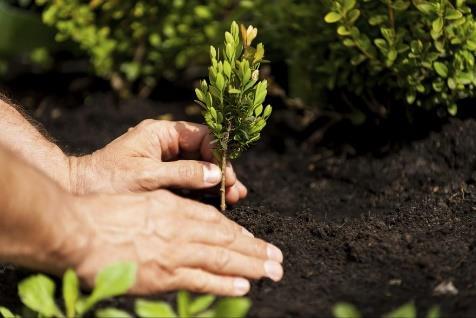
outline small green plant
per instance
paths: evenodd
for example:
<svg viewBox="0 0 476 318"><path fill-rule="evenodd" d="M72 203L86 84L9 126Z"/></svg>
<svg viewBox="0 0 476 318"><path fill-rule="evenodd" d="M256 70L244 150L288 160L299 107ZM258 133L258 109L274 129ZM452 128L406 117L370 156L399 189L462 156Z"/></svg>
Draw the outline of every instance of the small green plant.
<svg viewBox="0 0 476 318"><path fill-rule="evenodd" d="M137 315L142 318L156 317L171 318L191 318L189 317L218 318L227 317L240 318L245 317L251 305L250 300L242 297L232 298L224 298L216 301L216 297L209 295L202 296L192 299L188 292L182 291L177 294L177 309L176 313L168 303L159 301L154 301L138 300L135 305L135 310Z"/></svg>
<svg viewBox="0 0 476 318"><path fill-rule="evenodd" d="M260 42L255 48L251 45L257 34L257 29L252 26L245 28L242 24L240 40L240 28L237 23L233 21L230 31L225 33L225 42L223 50L218 50L211 45L210 50L211 65L209 69L209 80L202 80L200 87L196 89L197 103L203 107L203 115L206 122L216 140L215 155L223 172L225 171L227 160L236 158L248 147L260 138L260 134L272 112L272 105L263 106L267 93L267 80L259 80L259 70L265 54L264 45ZM222 173L221 192L221 208L223 212L226 208L225 197L225 173Z"/></svg>
<svg viewBox="0 0 476 318"><path fill-rule="evenodd" d="M20 298L23 304L31 310L38 313L39 316L44 317L68 318L81 317L99 302L106 299L124 294L134 285L135 281L137 268L134 263L118 263L107 267L100 272L96 277L95 288L89 296L84 296L80 293L78 277L73 270L67 270L63 277L63 285L62 287L64 306L66 310L66 314L62 312L55 302L55 283L47 276L40 274L29 277L22 281L18 286L18 290ZM110 313L115 313L114 317L129 317L128 313L111 308L107 308L96 311L96 317L107 317ZM6 308L0 306L0 314L5 318L20 318L20 316L14 314ZM122 315L118 316L121 311Z"/></svg>
<svg viewBox="0 0 476 318"><path fill-rule="evenodd" d="M347 303L341 302L343 303L338 303L334 306L332 311L335 318L361 318L362 316L358 309L354 305ZM383 318L417 318L417 311L414 303L410 302L384 315L383 314ZM434 306L429 309L427 313L426 318L440 318L441 316L440 310L438 306Z"/></svg>

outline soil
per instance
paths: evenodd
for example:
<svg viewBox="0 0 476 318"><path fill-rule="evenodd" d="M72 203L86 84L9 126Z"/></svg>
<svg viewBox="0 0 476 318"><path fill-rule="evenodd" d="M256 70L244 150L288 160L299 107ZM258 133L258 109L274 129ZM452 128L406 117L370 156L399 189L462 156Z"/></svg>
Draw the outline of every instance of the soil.
<svg viewBox="0 0 476 318"><path fill-rule="evenodd" d="M366 317L377 317L409 301L414 301L421 315L432 305L439 304L445 317L476 317L476 175L476 119L452 119L417 140L404 141L390 147L386 145L370 151L338 151L322 147L303 149L293 138L286 138L279 124L271 125L265 140L235 163L239 175L249 188L249 197L226 213L254 233L282 248L285 255L285 278L278 284L266 280L255 282L250 295L253 302L251 317L296 317L331 316L332 305L341 300L355 304ZM174 119L190 119L182 111L190 102L190 95L182 94L182 102L134 100L118 103L110 93L93 93L84 102L76 95L45 97L33 89L16 91L17 101L31 108L34 116L61 145L71 153L85 153L99 148L144 118L156 118L168 113ZM11 265L0 268L0 300L2 305L18 306L15 285L28 273ZM434 290L438 284L450 281L458 291L457 295L435 295ZM113 302L130 309L133 298L122 298Z"/></svg>

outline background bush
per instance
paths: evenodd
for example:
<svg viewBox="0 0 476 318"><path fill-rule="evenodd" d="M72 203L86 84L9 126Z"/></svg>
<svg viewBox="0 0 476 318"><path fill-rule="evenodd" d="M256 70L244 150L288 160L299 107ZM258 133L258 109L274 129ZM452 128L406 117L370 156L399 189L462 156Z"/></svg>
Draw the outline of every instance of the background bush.
<svg viewBox="0 0 476 318"><path fill-rule="evenodd" d="M476 49L476 25L471 8L473 1L457 0L332 0L317 1L307 0L282 0L270 1L260 0L256 11L266 34L277 37L268 39L271 48L275 48L278 43L286 43L280 48L291 70L291 90L293 94L304 98L309 103L316 100L322 100L331 91L338 91L342 98L328 99L328 104L347 102L350 108L360 105L361 109L383 115L393 107L404 107L405 104L428 108L444 107L452 114L456 113L458 100L475 96L476 72L474 60Z"/></svg>
<svg viewBox="0 0 476 318"><path fill-rule="evenodd" d="M268 48L268 60L285 62L288 67L290 95L317 109L348 115L356 123L362 122L366 115L384 117L391 110L411 109L409 105L456 114L458 101L474 96L476 80L474 59L476 50L476 26L472 10L475 0L254 0L214 0L210 1L190 0L144 0L138 1L112 0L35 0L43 9L43 21L57 29L56 39L60 41L73 40L88 54L96 74L112 81L112 85L124 95L131 91L147 94L161 77L173 80L182 79L185 69L196 78L204 76L209 44L218 44L221 34L232 19L259 26L261 38Z"/></svg>
<svg viewBox="0 0 476 318"><path fill-rule="evenodd" d="M96 0L89 1L71 0L37 0L37 4L44 5L43 20L46 24L55 26L58 31L56 37L57 41L73 40L89 55L93 66L98 75L111 80L114 87L125 95L130 88L130 84L138 82L140 90L145 93L156 84L156 80L161 77L176 79L187 66L200 64L207 61L209 43L215 43L229 23L240 11L240 4L247 1L225 0L201 1L197 0L154 0L132 1L120 0L116 1Z"/></svg>

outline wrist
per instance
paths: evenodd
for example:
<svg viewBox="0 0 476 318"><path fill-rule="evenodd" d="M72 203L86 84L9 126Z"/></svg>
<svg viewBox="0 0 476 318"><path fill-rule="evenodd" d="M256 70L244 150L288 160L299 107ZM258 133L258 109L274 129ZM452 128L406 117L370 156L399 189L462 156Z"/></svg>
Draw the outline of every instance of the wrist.
<svg viewBox="0 0 476 318"><path fill-rule="evenodd" d="M59 274L69 268L76 268L77 266L85 256L89 247L92 237L81 207L80 198L69 193L64 193L56 205L52 207L56 212L54 228L51 230L52 234L49 238L45 245L45 256L48 260L46 269L51 272Z"/></svg>
<svg viewBox="0 0 476 318"><path fill-rule="evenodd" d="M67 188L70 193L75 194L82 195L91 192L90 185L93 178L94 171L93 154L78 157L74 156L68 156L68 167L69 175Z"/></svg>

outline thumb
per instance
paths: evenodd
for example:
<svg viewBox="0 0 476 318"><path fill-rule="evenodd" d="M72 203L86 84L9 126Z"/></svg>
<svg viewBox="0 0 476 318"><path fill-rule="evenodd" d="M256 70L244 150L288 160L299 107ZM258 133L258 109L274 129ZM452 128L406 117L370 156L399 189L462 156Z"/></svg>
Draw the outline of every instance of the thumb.
<svg viewBox="0 0 476 318"><path fill-rule="evenodd" d="M222 175L220 168L216 165L208 162L191 160L177 160L179 161L165 162L160 163L160 168L156 170L156 179L160 187L176 187L192 189L200 189L212 187L220 183Z"/></svg>

